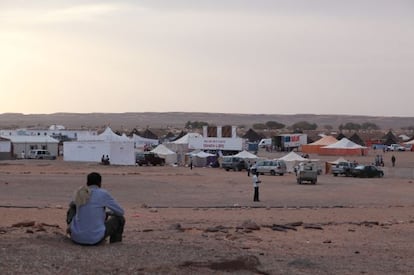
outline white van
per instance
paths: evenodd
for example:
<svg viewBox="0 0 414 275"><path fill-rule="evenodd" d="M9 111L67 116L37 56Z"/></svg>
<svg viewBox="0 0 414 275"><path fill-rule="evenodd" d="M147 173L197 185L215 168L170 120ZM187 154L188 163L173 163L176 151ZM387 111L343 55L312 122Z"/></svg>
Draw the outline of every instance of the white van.
<svg viewBox="0 0 414 275"><path fill-rule="evenodd" d="M272 140L271 138L267 138L265 139L261 139L258 145L258 146L262 148L268 146L272 145Z"/></svg>
<svg viewBox="0 0 414 275"><path fill-rule="evenodd" d="M261 174L265 174L267 173L271 175L275 175L277 174L281 176L282 176L287 172L287 168L286 163L282 160L261 160L263 161L259 161L251 167L251 171L252 173L256 173L257 172Z"/></svg>
<svg viewBox="0 0 414 275"><path fill-rule="evenodd" d="M49 154L51 153L47 150L38 149L34 150L31 150L29 153L28 158L31 159L47 159L52 160L56 159L56 156Z"/></svg>

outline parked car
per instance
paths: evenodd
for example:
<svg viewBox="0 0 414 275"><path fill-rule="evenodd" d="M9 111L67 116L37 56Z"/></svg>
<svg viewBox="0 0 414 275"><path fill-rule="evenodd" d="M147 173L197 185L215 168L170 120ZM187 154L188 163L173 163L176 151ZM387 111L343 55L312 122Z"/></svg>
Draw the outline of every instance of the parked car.
<svg viewBox="0 0 414 275"><path fill-rule="evenodd" d="M55 160L56 158L56 156L51 154L48 150L38 149L34 149L36 150L30 150L28 157L30 159L42 159Z"/></svg>
<svg viewBox="0 0 414 275"><path fill-rule="evenodd" d="M257 172L261 174L265 174L267 173L271 175L278 175L282 176L286 173L287 169L285 161L281 160L262 160L264 161L259 161L250 168L252 173L253 173Z"/></svg>
<svg viewBox="0 0 414 275"><path fill-rule="evenodd" d="M227 171L232 170L236 171L240 171L244 169L247 169L247 165L244 159L238 157L228 156L224 156L222 161L221 166L223 168Z"/></svg>
<svg viewBox="0 0 414 275"><path fill-rule="evenodd" d="M366 177L368 178L379 177L377 178L382 177L384 176L384 172L379 168L373 165L358 165L351 170L351 175L354 177Z"/></svg>
<svg viewBox="0 0 414 275"><path fill-rule="evenodd" d="M334 176L343 175L349 177L347 176L351 176L351 171L355 166L353 162L340 162L338 163L332 167L332 173Z"/></svg>
<svg viewBox="0 0 414 275"><path fill-rule="evenodd" d="M138 152L140 153L136 153L136 164L140 166L145 165L151 165L155 166L158 165L162 166L165 165L165 159L161 158L156 154L151 152Z"/></svg>

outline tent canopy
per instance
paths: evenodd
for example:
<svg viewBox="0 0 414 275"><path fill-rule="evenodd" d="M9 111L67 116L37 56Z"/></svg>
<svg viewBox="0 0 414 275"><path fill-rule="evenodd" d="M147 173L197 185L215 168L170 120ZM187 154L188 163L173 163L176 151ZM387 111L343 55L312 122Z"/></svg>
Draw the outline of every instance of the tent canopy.
<svg viewBox="0 0 414 275"><path fill-rule="evenodd" d="M342 138L341 140L329 145L322 147L322 148L341 149L358 149L367 148L367 147L357 144L346 138Z"/></svg>
<svg viewBox="0 0 414 275"><path fill-rule="evenodd" d="M107 127L104 132L97 136L92 137L94 141L95 140L108 141L114 141L121 142L132 141L126 135L122 136L120 136L113 132L111 128L109 127Z"/></svg>
<svg viewBox="0 0 414 275"><path fill-rule="evenodd" d="M150 151L151 152L156 154L160 157L165 159L165 163L168 164L173 164L177 162L177 154L173 151L167 148L165 145L161 144L157 146L157 147Z"/></svg>
<svg viewBox="0 0 414 275"><path fill-rule="evenodd" d="M176 153L166 147L165 145L161 144L159 145L150 152L155 153L159 155L171 155L176 154Z"/></svg>
<svg viewBox="0 0 414 275"><path fill-rule="evenodd" d="M196 138L202 138L202 135L201 135L197 133L189 133L175 141L171 142L174 144L187 144L189 143L189 139Z"/></svg>
<svg viewBox="0 0 414 275"><path fill-rule="evenodd" d="M204 158L215 156L214 154L204 152L204 151L197 150L189 153L188 153L191 157L195 157Z"/></svg>
<svg viewBox="0 0 414 275"><path fill-rule="evenodd" d="M245 159L255 159L259 158L255 155L245 150L242 151L237 154L236 154L232 156L237 157Z"/></svg>
<svg viewBox="0 0 414 275"><path fill-rule="evenodd" d="M307 161L310 159L304 158L296 153L292 151L291 152L280 158L279 159L279 160L290 161Z"/></svg>
<svg viewBox="0 0 414 275"><path fill-rule="evenodd" d="M331 136L326 136L308 145L320 145L324 146L332 144L338 141L335 137Z"/></svg>
<svg viewBox="0 0 414 275"><path fill-rule="evenodd" d="M341 162L347 162L349 161L342 157L341 157L336 160L328 163L335 164L337 164Z"/></svg>

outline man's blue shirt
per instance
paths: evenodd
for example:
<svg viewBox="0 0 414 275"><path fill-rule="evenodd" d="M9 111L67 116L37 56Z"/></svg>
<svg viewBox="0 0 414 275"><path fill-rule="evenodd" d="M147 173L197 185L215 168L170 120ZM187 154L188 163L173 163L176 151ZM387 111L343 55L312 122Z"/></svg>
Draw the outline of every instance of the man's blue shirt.
<svg viewBox="0 0 414 275"><path fill-rule="evenodd" d="M78 243L85 244L96 244L104 238L105 232L105 217L106 219L105 207L111 210L118 215L124 215L124 211L122 208L108 192L104 189L99 188L98 186L93 185L89 187L91 191L90 197L88 202L82 206L78 207L77 212L70 225L72 240Z"/></svg>

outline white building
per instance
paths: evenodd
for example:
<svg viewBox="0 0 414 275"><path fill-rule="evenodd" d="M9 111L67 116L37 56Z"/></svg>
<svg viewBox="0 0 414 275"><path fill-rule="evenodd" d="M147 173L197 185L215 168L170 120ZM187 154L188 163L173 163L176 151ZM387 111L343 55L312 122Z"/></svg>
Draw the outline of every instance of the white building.
<svg viewBox="0 0 414 275"><path fill-rule="evenodd" d="M59 153L58 148L59 141L49 136L37 136L15 135L9 136L0 136L4 139L10 140L12 145L12 149L11 153L13 157L20 158L23 154L26 158L28 155L30 150L39 149L47 150L52 154L50 155L58 156Z"/></svg>

